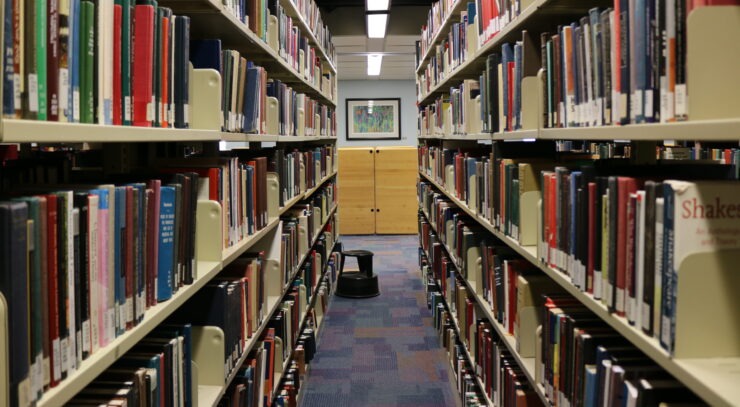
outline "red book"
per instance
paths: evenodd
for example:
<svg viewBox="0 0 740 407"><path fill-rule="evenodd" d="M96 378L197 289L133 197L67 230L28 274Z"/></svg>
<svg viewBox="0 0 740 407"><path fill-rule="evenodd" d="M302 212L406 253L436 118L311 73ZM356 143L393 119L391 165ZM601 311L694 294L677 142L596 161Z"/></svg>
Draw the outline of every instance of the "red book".
<svg viewBox="0 0 740 407"><path fill-rule="evenodd" d="M61 373L61 357L60 338L59 315L58 286L57 270L58 266L57 248L58 242L57 196L52 194L46 195L47 203L47 260L48 272L47 276L48 280L48 321L49 343L51 344L50 355L50 386L55 387L62 378Z"/></svg>
<svg viewBox="0 0 740 407"><path fill-rule="evenodd" d="M627 215L627 210L630 194L635 192L637 188L635 179L628 177L618 177L617 204L617 226L616 277L616 297L614 302L617 315L625 316L625 293L628 256L627 249L628 230L629 226Z"/></svg>
<svg viewBox="0 0 740 407"><path fill-rule="evenodd" d="M627 230L626 253L627 257L626 262L626 274L625 278L626 292L625 307L628 312L628 319L631 314L630 305L631 299L635 299L635 283L636 251L637 238L636 234L637 206L637 193L631 193L628 199L627 218Z"/></svg>
<svg viewBox="0 0 740 407"><path fill-rule="evenodd" d="M154 13L154 7L150 5L137 5L135 6L133 72L133 124L136 126L151 127L153 116L153 67Z"/></svg>
<svg viewBox="0 0 740 407"><path fill-rule="evenodd" d="M596 204L597 200L596 195L597 194L596 183L590 181L588 184L588 246L587 250L588 256L587 269L586 286L589 293L593 294L593 283L595 264L594 265L596 251L595 240L597 231L596 230Z"/></svg>
<svg viewBox="0 0 740 407"><path fill-rule="evenodd" d="M161 63L161 100L160 117L161 127L165 128L169 127L169 119L168 115L169 109L169 58L170 25L169 27L170 19L166 17L163 17L160 24L161 30L161 42L163 57Z"/></svg>
<svg viewBox="0 0 740 407"><path fill-rule="evenodd" d="M125 286L125 307L121 312L125 313L126 330L132 329L134 325L134 319L133 304L135 292L134 283L135 267L134 244L134 188L127 185L126 190L125 219L125 241L123 241L124 258ZM128 311L131 306L131 312Z"/></svg>
<svg viewBox="0 0 740 407"><path fill-rule="evenodd" d="M122 107L123 102L122 97L121 60L121 46L122 5L114 5L113 12L114 10L113 48L113 90L112 113L112 121L113 125L122 125L123 118Z"/></svg>
<svg viewBox="0 0 740 407"><path fill-rule="evenodd" d="M556 211L557 189L557 181L555 173L549 175L549 192L548 207L547 209L549 213L549 234L548 239L549 245L549 250L551 251L557 248L557 226ZM550 260L550 266L555 268L555 257L548 253L548 257Z"/></svg>
<svg viewBox="0 0 740 407"><path fill-rule="evenodd" d="M161 180L150 180L147 184L147 195L149 198L147 206L147 232L146 253L147 257L146 280L146 298L147 306L153 306L157 304L155 292L158 269L159 225Z"/></svg>
<svg viewBox="0 0 740 407"><path fill-rule="evenodd" d="M59 34L59 0L48 0L47 3L47 91L47 121L58 121L59 117L59 57L60 53Z"/></svg>

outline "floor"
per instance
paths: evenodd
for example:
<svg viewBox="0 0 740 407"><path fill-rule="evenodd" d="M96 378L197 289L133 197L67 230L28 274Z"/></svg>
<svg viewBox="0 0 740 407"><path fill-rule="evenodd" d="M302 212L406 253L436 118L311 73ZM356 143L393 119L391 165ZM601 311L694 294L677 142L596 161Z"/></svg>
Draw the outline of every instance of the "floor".
<svg viewBox="0 0 740 407"><path fill-rule="evenodd" d="M342 236L344 250L363 249L374 252L374 271L379 274L381 295L370 299L347 299L334 296L320 334L319 347L311 368L300 407L339 407L343 406L408 407L457 406L456 390L451 385L446 352L439 347L418 269L418 237L414 235L398 236ZM345 268L356 267L356 262L348 259Z"/></svg>

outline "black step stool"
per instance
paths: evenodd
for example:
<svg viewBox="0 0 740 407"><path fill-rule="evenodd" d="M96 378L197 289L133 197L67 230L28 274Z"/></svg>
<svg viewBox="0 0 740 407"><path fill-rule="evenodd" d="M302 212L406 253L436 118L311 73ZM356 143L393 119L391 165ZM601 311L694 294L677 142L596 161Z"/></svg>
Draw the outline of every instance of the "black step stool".
<svg viewBox="0 0 740 407"><path fill-rule="evenodd" d="M337 286L335 293L338 296L349 298L368 298L380 295L377 274L373 274L372 267L373 253L366 250L350 250L341 252L341 262ZM355 272L343 272L345 257L356 257L359 265L359 271Z"/></svg>

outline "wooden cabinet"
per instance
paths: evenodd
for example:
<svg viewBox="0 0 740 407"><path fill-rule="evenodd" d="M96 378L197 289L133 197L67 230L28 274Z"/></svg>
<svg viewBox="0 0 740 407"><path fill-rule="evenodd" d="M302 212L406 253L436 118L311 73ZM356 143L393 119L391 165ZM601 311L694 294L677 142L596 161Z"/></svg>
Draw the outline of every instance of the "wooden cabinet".
<svg viewBox="0 0 740 407"><path fill-rule="evenodd" d="M341 206L340 221L343 234L413 234L417 232L416 215L418 206L416 195L417 169L417 148L409 146L405 147L352 147L339 149L338 199Z"/></svg>

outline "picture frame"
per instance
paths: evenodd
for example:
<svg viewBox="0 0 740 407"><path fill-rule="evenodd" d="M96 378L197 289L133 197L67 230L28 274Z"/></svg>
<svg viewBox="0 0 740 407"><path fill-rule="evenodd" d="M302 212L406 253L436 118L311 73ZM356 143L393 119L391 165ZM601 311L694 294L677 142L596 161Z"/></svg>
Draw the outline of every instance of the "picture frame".
<svg viewBox="0 0 740 407"><path fill-rule="evenodd" d="M358 140L401 140L401 117L400 106L401 98L348 98L345 100L346 114L346 137L347 141Z"/></svg>

